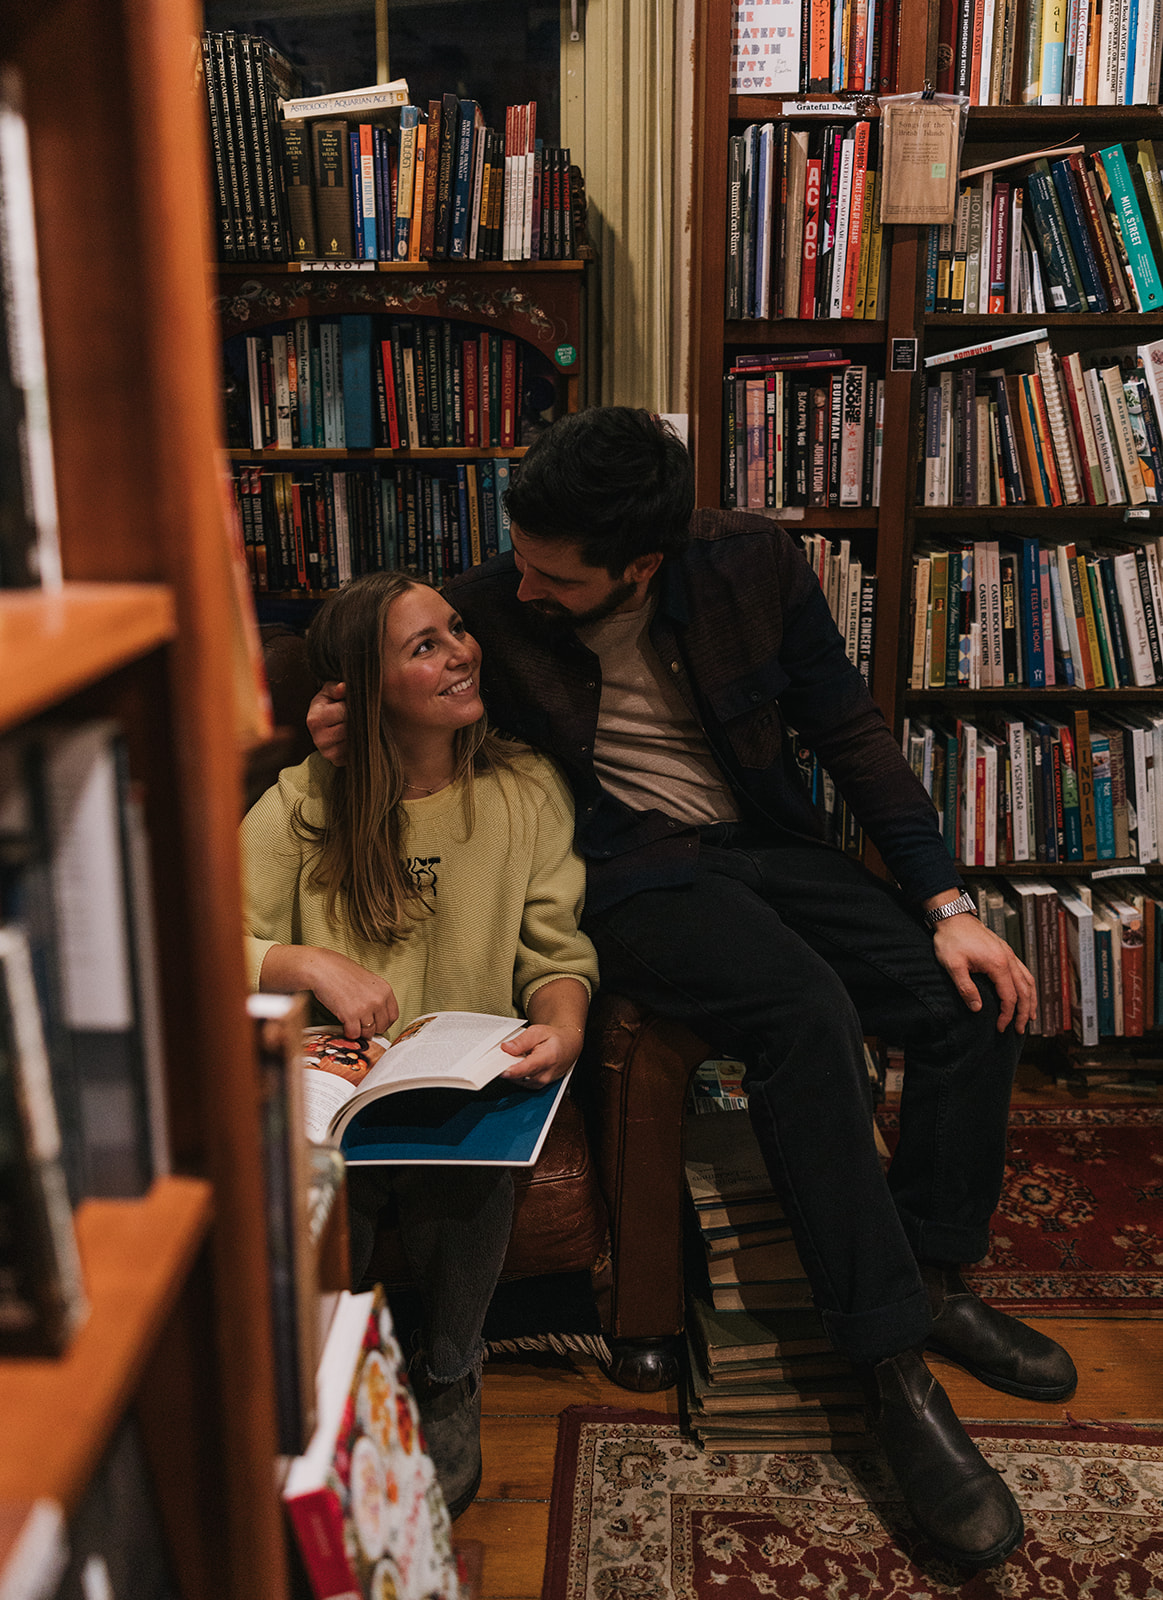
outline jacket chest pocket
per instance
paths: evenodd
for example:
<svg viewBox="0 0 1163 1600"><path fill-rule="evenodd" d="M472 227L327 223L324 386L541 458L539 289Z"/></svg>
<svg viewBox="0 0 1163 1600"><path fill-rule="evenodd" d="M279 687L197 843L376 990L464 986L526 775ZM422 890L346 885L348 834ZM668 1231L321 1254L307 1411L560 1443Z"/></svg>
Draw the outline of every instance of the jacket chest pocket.
<svg viewBox="0 0 1163 1600"><path fill-rule="evenodd" d="M790 681L786 673L777 661L769 661L742 677L734 680L715 695L712 703L738 761L746 768L763 769L780 759L783 739L783 721L777 698Z"/></svg>

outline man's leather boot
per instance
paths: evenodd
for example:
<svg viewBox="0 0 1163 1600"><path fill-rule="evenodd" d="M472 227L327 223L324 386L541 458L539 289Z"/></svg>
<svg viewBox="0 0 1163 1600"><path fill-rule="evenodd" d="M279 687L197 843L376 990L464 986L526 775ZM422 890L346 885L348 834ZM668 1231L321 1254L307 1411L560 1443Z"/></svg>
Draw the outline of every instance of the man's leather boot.
<svg viewBox="0 0 1163 1600"><path fill-rule="evenodd" d="M990 1387L1024 1398L1040 1401L1055 1401L1067 1399L1077 1386L1077 1371L1067 1351L1048 1337L980 1300L965 1284L955 1264L922 1261L920 1270L929 1300L932 1324L925 1346L926 1350L953 1362Z"/></svg>
<svg viewBox="0 0 1163 1600"><path fill-rule="evenodd" d="M932 1376L919 1350L908 1350L875 1364L857 1367L864 1388L869 1423L882 1447L917 1528L942 1558L975 1570L1001 1562L1020 1543L1025 1527L1017 1504L1000 1475L990 1467L966 1433L941 1387Z"/></svg>

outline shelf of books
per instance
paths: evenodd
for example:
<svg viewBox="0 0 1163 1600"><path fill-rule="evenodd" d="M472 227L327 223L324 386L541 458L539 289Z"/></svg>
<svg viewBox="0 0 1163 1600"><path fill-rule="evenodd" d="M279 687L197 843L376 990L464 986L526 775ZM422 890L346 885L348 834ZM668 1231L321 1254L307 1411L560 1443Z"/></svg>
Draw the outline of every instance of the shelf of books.
<svg viewBox="0 0 1163 1600"><path fill-rule="evenodd" d="M1039 56L1024 24L1008 39L996 6L991 87L986 89L990 52L955 43L937 56L972 100L953 222L916 230L918 367L912 414L898 700L904 752L934 799L951 853L969 878L984 920L1018 949L1038 980L1039 1014L1033 1029L1069 1053L1117 1042L1129 1048L1163 1024L1163 985L1159 974L1163 793L1154 773L1163 748L1163 595L1159 567L1163 482L1162 344L1156 337L1163 298L1163 195L1157 4L1115 28L1073 13L1064 40L1045 40Z"/></svg>
<svg viewBox="0 0 1163 1600"><path fill-rule="evenodd" d="M405 82L312 99L300 95L296 72L264 40L240 33L210 32L202 40L221 257L217 312L225 339L227 442L255 592L312 599L364 571L399 565L438 582L509 546L503 500L511 462L549 421L579 405L585 281L584 202L569 152L538 139L535 102L507 108L503 133L487 126L478 102L448 93L422 107L409 104Z"/></svg>

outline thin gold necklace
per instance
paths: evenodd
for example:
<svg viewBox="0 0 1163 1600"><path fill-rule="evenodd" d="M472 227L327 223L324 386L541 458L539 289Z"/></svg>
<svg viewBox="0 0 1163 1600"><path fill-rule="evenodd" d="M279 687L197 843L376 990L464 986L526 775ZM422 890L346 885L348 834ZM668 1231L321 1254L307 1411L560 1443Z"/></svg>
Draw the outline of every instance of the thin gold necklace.
<svg viewBox="0 0 1163 1600"><path fill-rule="evenodd" d="M427 788L406 779L404 781L404 786L419 791L422 795L431 796L450 784L453 780L450 779L434 788Z"/></svg>

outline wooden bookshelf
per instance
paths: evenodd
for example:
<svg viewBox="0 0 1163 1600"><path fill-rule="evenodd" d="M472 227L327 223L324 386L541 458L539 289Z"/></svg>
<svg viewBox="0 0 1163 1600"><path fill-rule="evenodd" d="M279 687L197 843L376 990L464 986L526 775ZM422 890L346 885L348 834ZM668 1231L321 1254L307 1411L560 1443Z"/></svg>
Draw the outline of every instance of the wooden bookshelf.
<svg viewBox="0 0 1163 1600"><path fill-rule="evenodd" d="M245 1017L237 837L241 784L230 639L235 590L222 484L219 360L204 263L209 255L208 130L191 63L202 15L194 0L45 0L9 7L0 36L0 60L19 74L30 135L48 383L66 587L62 597L7 592L0 599L6 666L0 727L12 733L41 711L118 718L126 734L131 775L143 787L154 883L173 1177L137 1203L86 1205L78 1215L94 1310L69 1353L57 1363L0 1362L0 1485L17 1496L44 1487L72 1507L126 1410L138 1413L177 1580L185 1600L282 1600L288 1584L282 1514L274 1484L275 1409L256 1061Z"/></svg>
<svg viewBox="0 0 1163 1600"><path fill-rule="evenodd" d="M0 1457L0 1499L52 1497L70 1513L78 1504L113 1428L136 1391L142 1351L151 1350L162 1336L214 1214L211 1185L199 1179L161 1179L142 1201L87 1201L77 1211L77 1230L91 1314L62 1359L0 1361L0 1414L5 1420L3 1453Z"/></svg>
<svg viewBox="0 0 1163 1600"><path fill-rule="evenodd" d="M159 585L90 584L68 584L60 594L45 594L38 590L0 591L0 645L6 668L0 688L0 729L5 731L172 639L176 630L175 601L170 589Z"/></svg>

